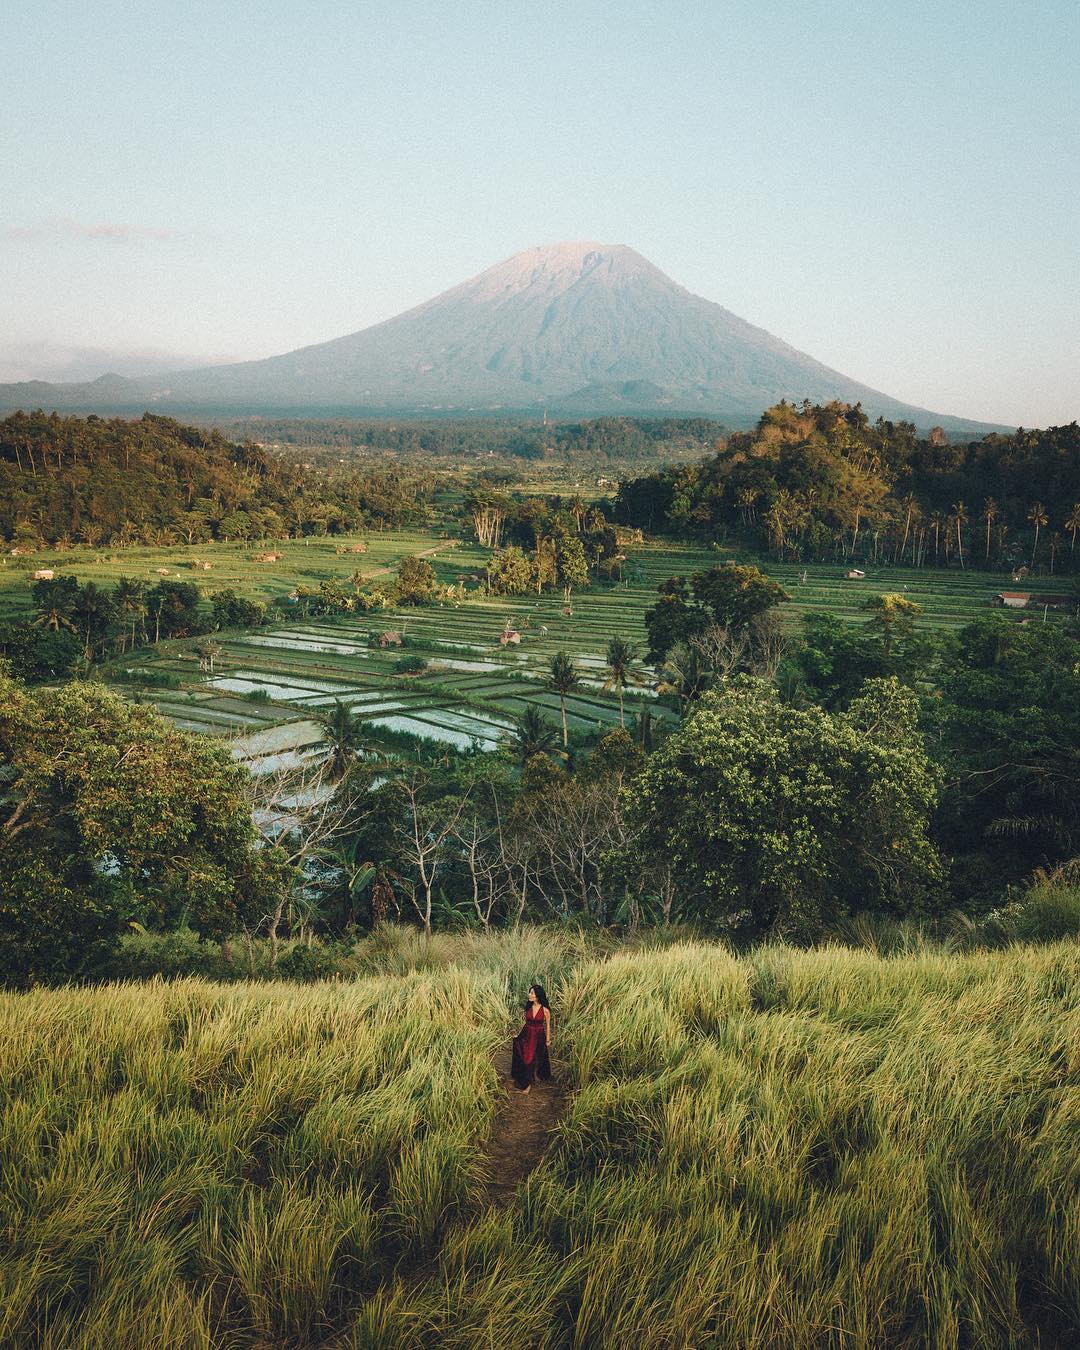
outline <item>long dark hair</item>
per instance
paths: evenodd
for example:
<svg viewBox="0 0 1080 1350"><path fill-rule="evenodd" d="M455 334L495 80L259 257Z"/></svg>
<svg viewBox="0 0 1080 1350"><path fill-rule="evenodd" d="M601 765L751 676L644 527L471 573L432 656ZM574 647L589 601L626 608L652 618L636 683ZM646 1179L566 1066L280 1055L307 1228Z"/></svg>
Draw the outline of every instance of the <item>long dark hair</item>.
<svg viewBox="0 0 1080 1350"><path fill-rule="evenodd" d="M539 1005L550 1011L550 1005L544 987L538 983L533 983L528 987L535 992ZM525 1007L527 1011L530 1005L526 997Z"/></svg>

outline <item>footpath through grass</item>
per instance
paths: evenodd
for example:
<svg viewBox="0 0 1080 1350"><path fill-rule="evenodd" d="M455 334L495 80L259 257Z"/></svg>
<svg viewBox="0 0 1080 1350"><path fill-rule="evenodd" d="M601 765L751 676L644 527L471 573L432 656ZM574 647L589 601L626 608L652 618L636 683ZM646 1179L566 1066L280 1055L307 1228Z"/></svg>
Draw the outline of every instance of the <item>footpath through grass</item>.
<svg viewBox="0 0 1080 1350"><path fill-rule="evenodd" d="M528 930L501 938L380 936L369 948L372 976L343 984L216 987L201 981L8 995L0 999L0 1344L55 1346L731 1346L1071 1346L1080 1339L1080 946L1067 943L964 956L933 951L887 959L859 951L766 949L743 959L706 943L596 957L579 939ZM534 977L554 988L559 1046L576 1093L546 1156L503 1208L486 1205L480 1172L496 1097L491 1051L508 1033L508 1006Z"/></svg>

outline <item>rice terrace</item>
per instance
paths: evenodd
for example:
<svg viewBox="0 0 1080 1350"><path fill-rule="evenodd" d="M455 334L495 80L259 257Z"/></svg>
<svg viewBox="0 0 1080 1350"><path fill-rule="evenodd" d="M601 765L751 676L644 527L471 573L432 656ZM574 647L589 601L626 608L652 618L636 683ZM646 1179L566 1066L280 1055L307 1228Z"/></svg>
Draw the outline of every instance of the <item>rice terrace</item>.
<svg viewBox="0 0 1080 1350"><path fill-rule="evenodd" d="M1080 1345L1080 430L1076 3L892 5L400 5L140 6L16 0L5 9L5 153L0 162L0 1350L1076 1350Z"/></svg>

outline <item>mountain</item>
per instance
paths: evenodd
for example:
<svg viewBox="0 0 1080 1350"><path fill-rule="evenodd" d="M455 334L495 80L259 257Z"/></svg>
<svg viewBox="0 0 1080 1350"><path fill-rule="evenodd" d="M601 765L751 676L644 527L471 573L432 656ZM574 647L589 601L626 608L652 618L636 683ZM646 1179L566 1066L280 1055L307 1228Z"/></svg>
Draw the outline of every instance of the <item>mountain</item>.
<svg viewBox="0 0 1080 1350"><path fill-rule="evenodd" d="M546 411L569 416L648 413L714 415L733 425L749 423L778 399L860 402L869 413L952 430L990 430L989 426L907 405L829 368L713 302L690 293L630 247L583 242L528 249L407 312L353 334L267 359L129 379L111 374L89 384L0 384L0 407L40 407L119 411L150 406L160 411L469 413Z"/></svg>

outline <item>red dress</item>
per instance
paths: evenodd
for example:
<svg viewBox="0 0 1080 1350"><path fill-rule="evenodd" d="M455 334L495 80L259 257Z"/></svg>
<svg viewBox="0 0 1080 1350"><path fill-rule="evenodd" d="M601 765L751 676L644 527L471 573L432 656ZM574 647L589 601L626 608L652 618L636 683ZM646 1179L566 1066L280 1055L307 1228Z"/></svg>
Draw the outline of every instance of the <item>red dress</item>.
<svg viewBox="0 0 1080 1350"><path fill-rule="evenodd" d="M537 1079L550 1080L551 1072L546 1041L547 1037L545 1023L544 1008L539 1005L531 1005L526 1009L524 1026L513 1042L511 1075L516 1085L523 1089L532 1085Z"/></svg>

